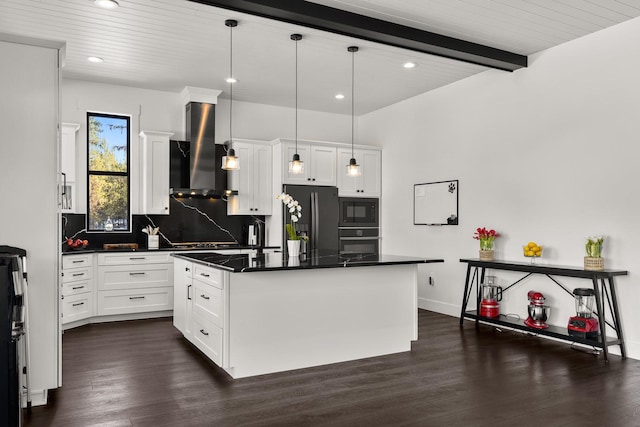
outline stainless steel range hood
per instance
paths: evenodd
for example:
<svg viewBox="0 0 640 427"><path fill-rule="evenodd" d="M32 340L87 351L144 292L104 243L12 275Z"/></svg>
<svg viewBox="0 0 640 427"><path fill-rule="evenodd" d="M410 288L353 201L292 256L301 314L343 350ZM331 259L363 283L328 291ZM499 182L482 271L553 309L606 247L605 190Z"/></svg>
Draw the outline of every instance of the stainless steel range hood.
<svg viewBox="0 0 640 427"><path fill-rule="evenodd" d="M186 139L190 143L189 176L188 187L172 188L172 194L177 197L198 197L219 198L224 195L226 188L226 171L222 170L220 165L221 159L224 154L224 147L215 144L215 104L196 102L190 102L185 105L186 119Z"/></svg>

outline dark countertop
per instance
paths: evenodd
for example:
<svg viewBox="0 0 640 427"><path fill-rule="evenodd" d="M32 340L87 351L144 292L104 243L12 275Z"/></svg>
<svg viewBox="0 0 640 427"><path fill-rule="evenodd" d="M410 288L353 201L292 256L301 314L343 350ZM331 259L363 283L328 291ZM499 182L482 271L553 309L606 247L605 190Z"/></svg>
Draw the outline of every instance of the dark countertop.
<svg viewBox="0 0 640 427"><path fill-rule="evenodd" d="M294 270L328 268L410 264L433 263L445 262L443 259L431 259L382 254L378 255L353 256L341 255L334 251L312 251L309 255L292 258L281 252L273 253L246 254L228 255L211 252L205 252L185 254L175 253L174 257L233 272L256 272L286 270Z"/></svg>
<svg viewBox="0 0 640 427"><path fill-rule="evenodd" d="M65 247L62 251L62 255L69 255L93 253L120 252L197 252L206 252L208 253L217 251L247 249L258 250L270 250L274 249L279 250L280 246L265 246L263 247L242 245L230 246L221 246L217 248L207 247L209 248L186 248L164 247L157 249L140 248L136 249L129 249L125 248L117 249L88 248L80 249L71 249L64 245Z"/></svg>

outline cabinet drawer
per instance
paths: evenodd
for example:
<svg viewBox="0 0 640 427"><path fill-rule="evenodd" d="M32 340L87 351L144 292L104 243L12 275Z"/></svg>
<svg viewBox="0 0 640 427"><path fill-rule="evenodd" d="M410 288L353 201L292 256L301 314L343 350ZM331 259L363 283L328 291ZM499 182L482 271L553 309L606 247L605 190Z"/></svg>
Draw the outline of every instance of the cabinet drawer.
<svg viewBox="0 0 640 427"><path fill-rule="evenodd" d="M173 285L173 264L154 264L150 265L124 265L118 266L98 267L98 290L131 289L171 286Z"/></svg>
<svg viewBox="0 0 640 427"><path fill-rule="evenodd" d="M166 287L164 288L142 289L98 291L97 315L107 315L124 314L156 311L173 310L173 288Z"/></svg>
<svg viewBox="0 0 640 427"><path fill-rule="evenodd" d="M92 291L92 280L83 280L81 281L75 281L63 284L62 289L62 293L65 297Z"/></svg>
<svg viewBox="0 0 640 427"><path fill-rule="evenodd" d="M65 296L62 302L62 324L66 324L72 322L88 318L93 316L93 308L91 293L78 294L80 295Z"/></svg>
<svg viewBox="0 0 640 427"><path fill-rule="evenodd" d="M173 261L169 252L153 253L147 252L128 252L124 253L102 253L98 254L98 265L123 265L168 263L172 263Z"/></svg>
<svg viewBox="0 0 640 427"><path fill-rule="evenodd" d="M193 320L193 343L198 348L215 363L220 366L222 366L222 329L218 327L211 322L194 313Z"/></svg>
<svg viewBox="0 0 640 427"><path fill-rule="evenodd" d="M224 278L223 271L218 269L211 268L196 264L193 264L193 278L200 280L215 287L220 289L224 289Z"/></svg>
<svg viewBox="0 0 640 427"><path fill-rule="evenodd" d="M72 255L62 255L62 269L66 269L91 266L93 263L93 254L89 253L88 254Z"/></svg>
<svg viewBox="0 0 640 427"><path fill-rule="evenodd" d="M91 279L92 275L92 268L88 267L87 268L67 269L62 271L62 283L64 284L72 282L81 281L85 281Z"/></svg>
<svg viewBox="0 0 640 427"><path fill-rule="evenodd" d="M197 313L214 324L219 327L224 327L223 320L223 311L222 290L203 282L198 279L193 279L193 285L192 296L194 313Z"/></svg>

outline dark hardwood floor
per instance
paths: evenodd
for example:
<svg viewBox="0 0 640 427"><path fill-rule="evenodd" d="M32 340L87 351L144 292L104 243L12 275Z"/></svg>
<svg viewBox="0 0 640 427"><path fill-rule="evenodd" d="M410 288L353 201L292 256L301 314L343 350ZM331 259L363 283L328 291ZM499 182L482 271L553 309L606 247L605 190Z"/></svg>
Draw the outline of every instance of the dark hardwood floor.
<svg viewBox="0 0 640 427"><path fill-rule="evenodd" d="M456 318L420 310L419 315L419 337L411 352L236 380L211 363L181 337L169 318L84 326L65 333L63 339L63 387L51 392L49 406L35 408L25 418L26 426L110 426L537 426L640 426L640 361L611 356L608 365L602 358L570 349L568 344L508 331L499 332L488 326L477 328L469 321L461 329Z"/></svg>

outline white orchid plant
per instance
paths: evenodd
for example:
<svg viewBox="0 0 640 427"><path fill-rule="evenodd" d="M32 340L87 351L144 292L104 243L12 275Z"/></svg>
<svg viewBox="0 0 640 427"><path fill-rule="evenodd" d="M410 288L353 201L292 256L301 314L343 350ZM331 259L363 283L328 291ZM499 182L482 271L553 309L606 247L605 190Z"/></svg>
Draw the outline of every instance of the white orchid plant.
<svg viewBox="0 0 640 427"><path fill-rule="evenodd" d="M603 236L588 236L585 246L587 256L589 257L600 258L604 239Z"/></svg>
<svg viewBox="0 0 640 427"><path fill-rule="evenodd" d="M286 224L286 230L289 240L304 240L307 236L299 236L296 230L295 224L297 223L302 216L302 206L290 195L286 193L283 193L276 196L276 200L277 199L281 200L288 210L290 218L290 222Z"/></svg>

